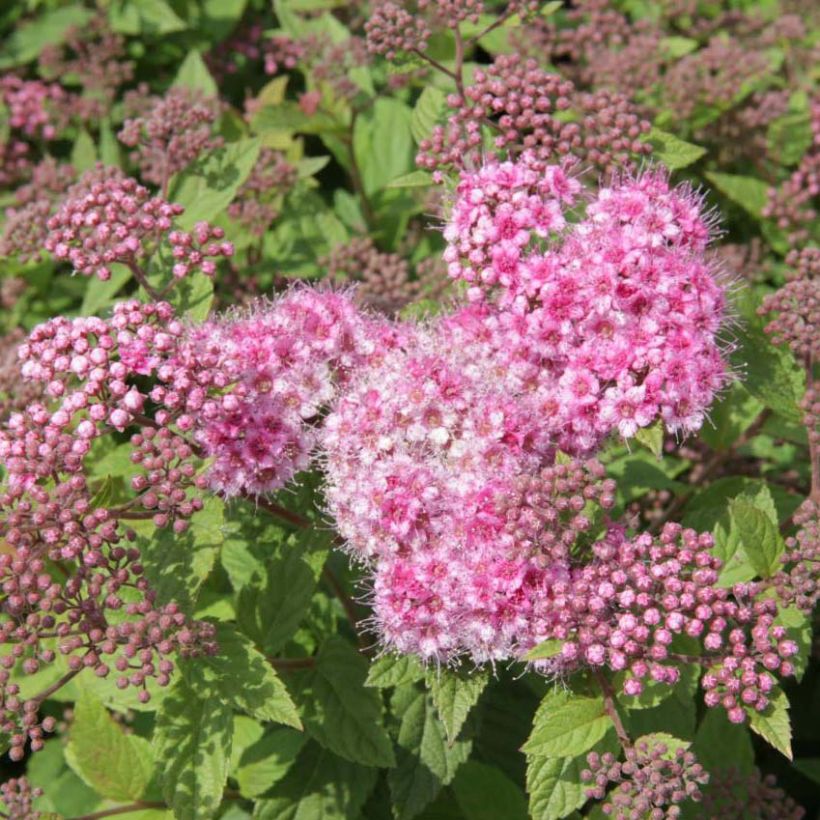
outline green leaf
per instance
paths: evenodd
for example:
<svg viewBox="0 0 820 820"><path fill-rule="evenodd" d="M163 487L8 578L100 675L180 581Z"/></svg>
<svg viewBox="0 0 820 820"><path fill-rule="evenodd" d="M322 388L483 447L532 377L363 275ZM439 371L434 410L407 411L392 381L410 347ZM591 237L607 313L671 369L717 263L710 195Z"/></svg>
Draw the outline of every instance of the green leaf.
<svg viewBox="0 0 820 820"><path fill-rule="evenodd" d="M187 25L174 11L165 0L138 0L134 4L139 12L141 23L141 32L146 35L157 35L168 34L186 29Z"/></svg>
<svg viewBox="0 0 820 820"><path fill-rule="evenodd" d="M93 168L97 160L97 155L95 143L87 131L83 129L79 131L71 152L71 165L80 173Z"/></svg>
<svg viewBox="0 0 820 820"><path fill-rule="evenodd" d="M135 801L143 797L154 772L154 762L150 745L145 739L133 734L126 734L122 726L115 722L100 701L85 692L76 703L66 751L66 758L73 771L101 795L112 800L123 801Z"/></svg>
<svg viewBox="0 0 820 820"><path fill-rule="evenodd" d="M706 148L684 141L672 134L653 127L643 139L653 146L653 157L659 160L671 170L678 170L686 167L694 163L706 153Z"/></svg>
<svg viewBox="0 0 820 820"><path fill-rule="evenodd" d="M269 561L264 572L264 578L257 578L240 590L238 602L238 624L267 654L275 654L293 634L307 612L316 586L317 578L312 565L307 561L304 542L300 547L288 542Z"/></svg>
<svg viewBox="0 0 820 820"><path fill-rule="evenodd" d="M218 93L218 88L216 83L209 71L199 51L191 50L181 64L173 83L173 87L183 87L198 91L210 97L215 97Z"/></svg>
<svg viewBox="0 0 820 820"><path fill-rule="evenodd" d="M467 673L449 669L445 667L428 672L426 679L435 707L444 726L448 741L452 743L458 735L471 710L488 684L489 676L487 672L479 670Z"/></svg>
<svg viewBox="0 0 820 820"><path fill-rule="evenodd" d="M258 157L261 141L257 138L249 138L230 143L207 154L187 169L174 177L171 183L169 200L183 206L186 210L178 219L179 226L189 231L199 221L213 221L225 210L249 175Z"/></svg>
<svg viewBox="0 0 820 820"><path fill-rule="evenodd" d="M770 577L780 566L779 558L785 549L785 545L777 527L777 522L753 504L741 499L735 499L730 503L729 510L732 531L736 532L750 563L758 575L764 578Z"/></svg>
<svg viewBox="0 0 820 820"><path fill-rule="evenodd" d="M103 282L95 280L92 286L88 286L85 291L80 311L81 315L96 315L105 307L111 304L120 290L131 278L132 274L126 267L114 262L111 266L111 276L109 280ZM130 464L131 470L134 466Z"/></svg>
<svg viewBox="0 0 820 820"><path fill-rule="evenodd" d="M111 124L110 118L106 117L100 121L100 144L99 148L100 160L105 166L120 166L121 162L120 147Z"/></svg>
<svg viewBox="0 0 820 820"><path fill-rule="evenodd" d="M726 196L753 216L759 219L768 200L769 185L765 182L753 177L715 172L706 172L705 177Z"/></svg>
<svg viewBox="0 0 820 820"><path fill-rule="evenodd" d="M798 406L805 389L802 370L798 368L789 350L773 345L762 329L762 322L756 317L748 317L735 328L734 334L738 346L732 356L732 361L741 371L745 389L773 410L791 421L800 422L803 416Z"/></svg>
<svg viewBox="0 0 820 820"><path fill-rule="evenodd" d="M799 112L790 112L775 120L769 125L767 134L768 152L781 164L787 166L797 164L812 145L813 135L808 110Z"/></svg>
<svg viewBox="0 0 820 820"><path fill-rule="evenodd" d="M794 767L816 784L820 784L820 758L802 758L794 762Z"/></svg>
<svg viewBox="0 0 820 820"><path fill-rule="evenodd" d="M401 720L398 737L398 760L396 768L387 773L396 820L409 820L435 799L442 787L452 781L458 769L469 757L471 746L469 741L457 741L450 745L446 739L443 724L437 719L430 695L410 685L396 689L393 696L393 710L397 718Z"/></svg>
<svg viewBox="0 0 820 820"><path fill-rule="evenodd" d="M32 19L19 25L9 34L0 50L0 69L23 64L36 58L45 45L58 45L63 42L66 32L73 27L82 27L91 19L93 12L76 3L43 12Z"/></svg>
<svg viewBox="0 0 820 820"><path fill-rule="evenodd" d="M305 742L305 735L289 729L277 729L262 737L259 741L248 747L242 755L235 775L241 795L251 799L262 795L283 778L290 770Z"/></svg>
<svg viewBox="0 0 820 820"><path fill-rule="evenodd" d="M295 706L286 688L262 653L255 649L251 641L229 624L218 622L216 639L219 649L216 655L205 655L181 662L181 668L191 688L202 697L216 697L260 720L279 722L301 730L302 726Z"/></svg>
<svg viewBox="0 0 820 820"><path fill-rule="evenodd" d="M533 756L528 758L526 788L529 795L529 816L534 820L558 820L565 817L586 802L586 791L588 786L582 782L580 773L587 766L584 758L576 759L570 758Z"/></svg>
<svg viewBox="0 0 820 820"><path fill-rule="evenodd" d="M323 645L316 658L316 668L307 691L303 693L303 717L307 731L326 748L346 759L367 766L394 766L395 760L391 742L382 724L382 703L378 692L364 685L368 670L367 661L349 643L333 635Z"/></svg>
<svg viewBox="0 0 820 820"><path fill-rule="evenodd" d="M424 187L427 187L433 184L432 176L428 171L416 170L398 177L394 179L387 185L387 189Z"/></svg>
<svg viewBox="0 0 820 820"><path fill-rule="evenodd" d="M665 57L674 60L684 56L698 48L698 42L696 39L679 36L669 36L660 39L660 47Z"/></svg>
<svg viewBox="0 0 820 820"><path fill-rule="evenodd" d="M255 820L349 820L360 817L360 812L377 780L377 770L357 765L332 754L314 743L308 743L304 748L286 776L272 787L269 799L257 801L253 816Z"/></svg>
<svg viewBox="0 0 820 820"><path fill-rule="evenodd" d="M365 685L380 688L388 688L415 682L424 679L424 670L417 658L411 655L385 655L373 662L370 666Z"/></svg>
<svg viewBox="0 0 820 820"><path fill-rule="evenodd" d="M264 135L269 132L296 131L307 134L318 134L337 131L344 129L344 125L327 113L322 111L318 111L312 114L306 114L297 103L286 100L280 104L274 105L265 105L252 117L251 124L255 132Z"/></svg>
<svg viewBox="0 0 820 820"><path fill-rule="evenodd" d="M424 88L413 109L410 126L413 138L417 144L430 137L433 128L443 116L447 108L445 93L434 86L429 85Z"/></svg>
<svg viewBox="0 0 820 820"><path fill-rule="evenodd" d="M547 639L534 647L525 654L524 659L530 661L548 659L556 656L561 652L564 642L558 639Z"/></svg>
<svg viewBox="0 0 820 820"><path fill-rule="evenodd" d="M526 754L553 757L566 757L578 755L588 751L601 739L612 726L611 720L605 712L602 699L576 695L568 691L553 689L544 696L534 718L532 732L522 749Z"/></svg>
<svg viewBox="0 0 820 820"><path fill-rule="evenodd" d="M471 760L460 767L452 784L459 806L466 820L527 820L528 814L526 797L520 787L511 780L497 768Z"/></svg>
<svg viewBox="0 0 820 820"><path fill-rule="evenodd" d="M157 593L158 601L162 603L177 602L187 613L193 611L199 589L213 567L224 536L222 531L224 503L214 495L205 501L203 509L191 516L189 529L180 535L174 533L169 527L159 530L150 525L135 527L138 532L137 546L140 550L146 578Z"/></svg>
<svg viewBox="0 0 820 820"><path fill-rule="evenodd" d="M391 181L409 172L413 165L413 143L411 132L412 113L408 106L396 99L379 97L370 110L356 119L353 137L353 148L357 163L360 169L365 193L372 194L385 188Z"/></svg>
<svg viewBox="0 0 820 820"><path fill-rule="evenodd" d="M177 820L203 820L213 817L221 801L228 774L233 727L231 708L216 697L202 698L181 678L166 697L157 715L153 742L157 759L162 761L161 771L163 793Z"/></svg>
<svg viewBox="0 0 820 820"><path fill-rule="evenodd" d="M779 688L775 688L770 695L770 703L762 713L750 707L745 708L749 717L751 729L759 735L768 743L790 760L793 760L791 744L791 727L788 714L789 704L786 694Z"/></svg>
<svg viewBox="0 0 820 820"><path fill-rule="evenodd" d="M662 457L664 434L664 428L662 420L648 427L639 428L635 435L636 440L645 447L658 459Z"/></svg>
<svg viewBox="0 0 820 820"><path fill-rule="evenodd" d="M750 736L745 726L731 723L723 709L708 709L695 737L693 750L701 764L709 771L715 771L731 768L737 768L741 774L750 774L754 768L754 751Z"/></svg>

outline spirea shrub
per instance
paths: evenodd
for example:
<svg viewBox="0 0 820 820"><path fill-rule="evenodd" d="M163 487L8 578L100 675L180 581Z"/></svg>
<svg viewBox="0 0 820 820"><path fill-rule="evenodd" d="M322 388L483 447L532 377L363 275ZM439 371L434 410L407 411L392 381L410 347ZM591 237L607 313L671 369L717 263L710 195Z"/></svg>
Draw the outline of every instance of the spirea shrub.
<svg viewBox="0 0 820 820"><path fill-rule="evenodd" d="M0 698L0 812L10 818L145 816L363 819L800 818L818 810L815 620L820 532L820 395L817 384L818 320L816 20L798 3L485 2L99 2L52 0L0 10Z"/></svg>

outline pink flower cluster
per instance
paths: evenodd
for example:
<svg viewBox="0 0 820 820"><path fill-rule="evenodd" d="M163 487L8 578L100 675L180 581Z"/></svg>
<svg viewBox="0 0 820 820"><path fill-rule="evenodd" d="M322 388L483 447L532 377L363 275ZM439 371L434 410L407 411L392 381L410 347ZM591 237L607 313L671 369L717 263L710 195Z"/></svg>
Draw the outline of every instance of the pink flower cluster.
<svg viewBox="0 0 820 820"><path fill-rule="evenodd" d="M87 276L95 275L104 281L110 278L112 263L127 265L132 271L164 241L169 242L174 263L171 270L176 279L198 270L211 277L216 269L215 259L233 255L233 244L223 241L224 231L203 222L197 224L191 233L175 229L175 219L185 211L181 206L152 195L146 188L117 170L98 168L87 173L76 185L69 189L57 212L48 221L48 233L43 246L58 259L68 261L75 271Z"/></svg>
<svg viewBox="0 0 820 820"><path fill-rule="evenodd" d="M5 75L0 80L0 97L8 110L8 125L30 138L40 138L52 141L57 135L60 122L64 117L66 104L69 96L59 84L48 84L38 80L24 80L14 75Z"/></svg>
<svg viewBox="0 0 820 820"><path fill-rule="evenodd" d="M580 185L555 165L541 176L535 160L525 154L517 163L492 164L462 177L445 235L450 243L445 253L451 276L469 283L468 295L474 304L445 320L452 344L490 347L508 370L524 373L538 402L539 416L566 452L588 452L615 428L626 438L660 417L669 430L697 430L713 397L727 382L726 364L718 335L725 318L725 295L705 251L710 229L699 198L685 187L672 188L665 174L653 171L603 187L587 206L585 218L567 228L562 210L576 200Z"/></svg>
<svg viewBox="0 0 820 820"><path fill-rule="evenodd" d="M193 329L171 367L159 373L168 386L157 388L155 400L183 413L178 423L185 429L195 428L195 437L205 455L214 459L208 476L212 488L226 495L267 493L282 487L299 471L309 466L316 441L316 428L320 412L335 396L338 385L345 382L353 369L380 358L394 344L397 333L386 321L366 318L345 294L299 288L267 305L260 305L247 314L233 314Z"/></svg>
<svg viewBox="0 0 820 820"><path fill-rule="evenodd" d="M212 135L213 126L220 112L220 101L184 87L173 87L161 97L149 95L145 86L126 95L125 106L129 116L118 135L121 142L132 149L131 159L139 168L142 179L159 186L164 192L171 177L185 168L202 154L223 144L222 138Z"/></svg>

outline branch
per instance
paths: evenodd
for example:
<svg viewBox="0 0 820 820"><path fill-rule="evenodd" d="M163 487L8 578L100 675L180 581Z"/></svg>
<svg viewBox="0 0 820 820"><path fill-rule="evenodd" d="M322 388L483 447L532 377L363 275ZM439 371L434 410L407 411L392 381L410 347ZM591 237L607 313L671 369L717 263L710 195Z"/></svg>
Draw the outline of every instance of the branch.
<svg viewBox="0 0 820 820"><path fill-rule="evenodd" d="M157 801L138 801L134 803L103 810L96 812L70 818L70 820L96 820L107 817L125 814L148 809L168 809L165 803Z"/></svg>
<svg viewBox="0 0 820 820"><path fill-rule="evenodd" d="M38 705L56 692L76 676L82 670L73 670L65 674L60 678L33 698L32 698Z"/></svg>
<svg viewBox="0 0 820 820"><path fill-rule="evenodd" d="M151 285L149 283L142 269L132 260L125 261L125 263L136 280L150 296L153 301L160 301L163 295Z"/></svg>
<svg viewBox="0 0 820 820"><path fill-rule="evenodd" d="M278 504L262 497L256 498L245 496L246 500L253 501L261 508L272 515L281 519L299 528L308 528L313 525L310 520L296 513L290 511Z"/></svg>
<svg viewBox="0 0 820 820"><path fill-rule="evenodd" d="M593 673L602 691L605 710L612 721L614 725L619 742L623 749L631 748L632 743L622 721L617 709L614 691L609 681L602 672L596 670Z"/></svg>
<svg viewBox="0 0 820 820"><path fill-rule="evenodd" d="M359 618L355 604L346 591L338 578L326 564L322 571L323 577L330 587L342 606L353 630L359 645L359 651L367 655L371 649L362 636L357 628Z"/></svg>
<svg viewBox="0 0 820 820"><path fill-rule="evenodd" d="M303 658L268 658L268 660L275 670L280 671L289 671L309 669L315 668L316 664L316 658L311 656Z"/></svg>

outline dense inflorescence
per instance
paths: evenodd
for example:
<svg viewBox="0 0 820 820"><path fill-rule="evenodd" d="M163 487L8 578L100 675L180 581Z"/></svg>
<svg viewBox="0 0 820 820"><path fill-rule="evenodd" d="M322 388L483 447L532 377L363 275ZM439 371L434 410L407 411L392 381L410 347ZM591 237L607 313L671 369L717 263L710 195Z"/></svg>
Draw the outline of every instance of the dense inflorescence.
<svg viewBox="0 0 820 820"><path fill-rule="evenodd" d="M204 153L222 145L222 138L211 134L220 109L219 101L184 87L171 88L163 97L150 96L144 87L137 91L126 94L124 104L127 117L118 135L121 142L132 149L131 160L138 167L142 180L159 186L164 192L171 177L186 167Z"/></svg>
<svg viewBox="0 0 820 820"><path fill-rule="evenodd" d="M44 793L41 788L33 788L26 777L11 779L0 785L0 797L6 809L9 820L37 820L43 815L34 809L33 802Z"/></svg>
<svg viewBox="0 0 820 820"><path fill-rule="evenodd" d="M297 169L287 161L282 153L268 148L263 148L248 178L239 189L234 200L227 209L228 215L242 224L255 236L262 237L279 215L283 199L296 184L298 177Z"/></svg>
<svg viewBox="0 0 820 820"><path fill-rule="evenodd" d="M752 773L744 775L734 766L710 774L709 786L705 791L702 807L705 816L713 820L730 817L750 817L756 820L802 820L807 812L780 788L774 775L762 775L759 769L755 768Z"/></svg>
<svg viewBox="0 0 820 820"><path fill-rule="evenodd" d="M432 264L417 269L413 278L409 262L399 254L380 252L370 237L355 237L347 243L334 247L328 255L322 258L321 263L326 270L328 279L337 286L346 283L357 283L353 295L357 302L389 315L395 315L404 307L420 297L430 297L440 295L446 285L446 279L439 266Z"/></svg>
<svg viewBox="0 0 820 820"><path fill-rule="evenodd" d="M498 151L511 152L529 151L539 162L542 168L562 157L570 156L609 172L619 167L630 166L633 158L648 155L653 148L639 137L649 131L650 124L639 116L626 98L614 92L577 93L573 83L556 74L546 73L533 59L523 60L518 55L501 55L486 69L475 70L472 83L460 94L451 95L446 101L453 111L446 126L435 126L430 137L420 142L417 162L420 167L434 171L434 179L442 179L442 168L464 168L476 163L484 148L482 128L488 128ZM560 115L574 108L579 115L577 121Z"/></svg>
<svg viewBox="0 0 820 820"><path fill-rule="evenodd" d="M689 799L700 801L702 796L700 787L709 782L709 775L691 752L682 747L671 749L662 741L640 738L633 747L625 750L625 761L618 761L612 753L590 753L587 758L589 768L582 771L582 780L594 784L587 791L588 798L607 799L603 806L604 813L618 820L631 820L644 817L658 820L679 817L681 803ZM607 786L614 783L616 787L607 794Z"/></svg>
<svg viewBox="0 0 820 820"><path fill-rule="evenodd" d="M204 222L197 223L192 233L175 229L175 219L183 213L183 207L167 201L159 196L152 196L149 190L116 169L96 168L84 175L76 185L70 188L57 211L47 222L48 233L43 246L59 260L68 261L76 272L106 281L111 278L111 264L124 264L133 270L155 251L161 242L168 242L173 263L171 269L174 278L181 278L196 271L212 276L216 269L216 259L233 255L233 244L223 241L224 230Z"/></svg>

